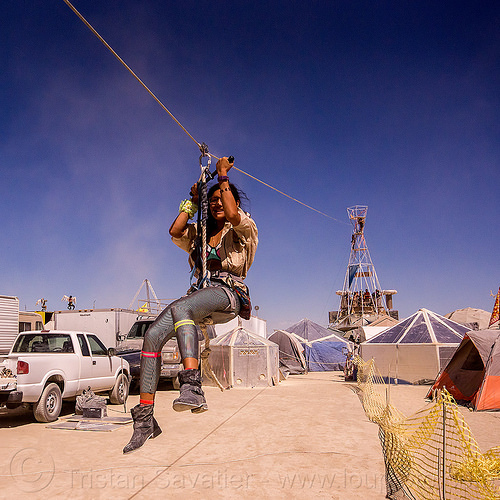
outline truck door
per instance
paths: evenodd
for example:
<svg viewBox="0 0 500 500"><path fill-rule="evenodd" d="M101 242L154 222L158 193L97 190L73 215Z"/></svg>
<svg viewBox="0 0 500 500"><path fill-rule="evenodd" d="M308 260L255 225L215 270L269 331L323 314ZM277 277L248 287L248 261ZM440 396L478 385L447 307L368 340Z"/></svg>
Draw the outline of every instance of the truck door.
<svg viewBox="0 0 500 500"><path fill-rule="evenodd" d="M82 355L81 360L80 383L79 390L82 391L90 386L93 390L92 383L92 359L89 347L86 339L84 334L77 334L78 341Z"/></svg>
<svg viewBox="0 0 500 500"><path fill-rule="evenodd" d="M90 334L86 334L90 347L92 362L92 382L91 386L93 390L104 390L111 389L115 383L112 358L108 356L107 349L97 336Z"/></svg>

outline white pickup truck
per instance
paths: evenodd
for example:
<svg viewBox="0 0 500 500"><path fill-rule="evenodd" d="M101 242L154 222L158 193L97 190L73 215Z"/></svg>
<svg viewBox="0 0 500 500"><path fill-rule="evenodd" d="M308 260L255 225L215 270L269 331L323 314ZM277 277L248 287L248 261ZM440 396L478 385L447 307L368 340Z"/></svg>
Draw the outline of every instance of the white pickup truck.
<svg viewBox="0 0 500 500"><path fill-rule="evenodd" d="M108 394L111 404L122 404L127 399L130 381L130 369L128 361L116 356L113 348L107 348L95 334L83 332L57 331L42 330L19 333L8 356L0 357L0 406L4 405L8 408L14 408L25 403L32 404L35 418L40 422L51 422L57 419L60 413L63 399L73 399L90 386L94 393Z"/></svg>

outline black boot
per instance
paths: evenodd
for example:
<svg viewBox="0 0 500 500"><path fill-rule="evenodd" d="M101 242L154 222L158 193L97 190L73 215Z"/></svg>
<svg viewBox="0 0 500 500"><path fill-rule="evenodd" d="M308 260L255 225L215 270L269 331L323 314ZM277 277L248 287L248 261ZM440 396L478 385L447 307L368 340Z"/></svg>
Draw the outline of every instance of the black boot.
<svg viewBox="0 0 500 500"><path fill-rule="evenodd" d="M150 438L155 438L162 432L156 420L153 415L153 405L137 405L131 409L131 414L134 421L133 427L134 429L133 435L128 444L124 447L123 452L124 454L132 452L139 448Z"/></svg>
<svg viewBox="0 0 500 500"><path fill-rule="evenodd" d="M202 388L200 370L196 369L182 370L178 373L178 377L180 385L180 395L173 403L173 409L176 411L181 411L190 410L194 413L200 413L208 410L208 409Z"/></svg>

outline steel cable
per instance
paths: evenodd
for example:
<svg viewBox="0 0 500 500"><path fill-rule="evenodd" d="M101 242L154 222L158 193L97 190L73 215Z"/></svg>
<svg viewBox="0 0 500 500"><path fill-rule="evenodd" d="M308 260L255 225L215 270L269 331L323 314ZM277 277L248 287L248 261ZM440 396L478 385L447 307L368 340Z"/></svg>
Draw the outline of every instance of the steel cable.
<svg viewBox="0 0 500 500"><path fill-rule="evenodd" d="M160 100L139 77L92 26L84 17L72 4L69 0L63 0L68 6L77 16L99 40L114 56L132 75L151 96L187 135L198 147L201 151L202 147L202 144L198 142L180 122ZM344 222L329 215L289 195L265 182L250 174L238 168L233 166L233 169L247 176L297 203L339 223L344 224ZM221 158L209 153L208 154L209 156L218 160Z"/></svg>

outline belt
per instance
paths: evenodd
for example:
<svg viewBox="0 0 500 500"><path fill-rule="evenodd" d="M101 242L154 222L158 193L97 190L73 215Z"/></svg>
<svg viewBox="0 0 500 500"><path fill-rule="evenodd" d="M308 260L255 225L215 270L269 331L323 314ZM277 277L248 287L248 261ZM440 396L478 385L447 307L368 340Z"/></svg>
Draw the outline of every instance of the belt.
<svg viewBox="0 0 500 500"><path fill-rule="evenodd" d="M233 289L235 284L239 287L244 289L247 294L248 292L248 288L241 278L229 272L225 271L215 271L210 273L210 278L209 276L210 281L218 282Z"/></svg>

